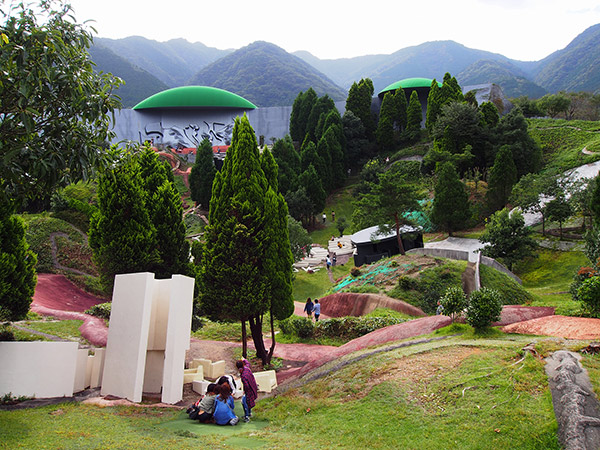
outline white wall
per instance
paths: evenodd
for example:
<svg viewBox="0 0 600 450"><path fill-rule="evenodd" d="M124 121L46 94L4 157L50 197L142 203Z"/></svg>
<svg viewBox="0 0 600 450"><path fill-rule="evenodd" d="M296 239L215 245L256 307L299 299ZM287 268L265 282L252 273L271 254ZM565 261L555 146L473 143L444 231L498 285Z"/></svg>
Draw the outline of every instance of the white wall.
<svg viewBox="0 0 600 450"><path fill-rule="evenodd" d="M12 397L26 396L39 398L73 396L78 350L78 344L74 342L0 342L0 395L11 393Z"/></svg>

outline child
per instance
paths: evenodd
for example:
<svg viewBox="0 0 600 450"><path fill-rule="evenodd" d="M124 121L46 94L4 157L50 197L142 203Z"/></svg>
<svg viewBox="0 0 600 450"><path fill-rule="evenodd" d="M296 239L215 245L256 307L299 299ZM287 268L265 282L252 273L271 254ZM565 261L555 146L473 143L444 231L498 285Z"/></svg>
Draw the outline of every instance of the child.
<svg viewBox="0 0 600 450"><path fill-rule="evenodd" d="M255 405L255 401L257 397L257 386L255 378L251 370L249 361L244 359L236 361L236 366L239 371L244 390L244 395L242 398L242 403L245 415L244 422L250 422L251 410Z"/></svg>
<svg viewBox="0 0 600 450"><path fill-rule="evenodd" d="M320 315L320 310L321 306L318 299L315 299L314 306L314 311L315 321L318 322Z"/></svg>
<svg viewBox="0 0 600 450"><path fill-rule="evenodd" d="M308 317L311 318L312 316L313 309L314 307L310 297L309 297L305 303L304 312L306 312Z"/></svg>
<svg viewBox="0 0 600 450"><path fill-rule="evenodd" d="M234 403L233 398L231 395L231 389L228 382L218 386L219 395L215 400L215 407L213 417L217 425L236 425L239 420L234 411Z"/></svg>
<svg viewBox="0 0 600 450"><path fill-rule="evenodd" d="M188 408L187 412L191 420L198 420L202 423L206 423L212 420L213 417L214 407L217 385L213 383L209 384L205 395L195 403Z"/></svg>

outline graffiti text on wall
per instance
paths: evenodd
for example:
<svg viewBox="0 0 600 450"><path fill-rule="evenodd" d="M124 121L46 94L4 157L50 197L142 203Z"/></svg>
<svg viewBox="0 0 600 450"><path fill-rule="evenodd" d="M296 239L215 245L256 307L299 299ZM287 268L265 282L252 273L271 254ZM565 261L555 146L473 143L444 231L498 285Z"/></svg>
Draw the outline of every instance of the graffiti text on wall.
<svg viewBox="0 0 600 450"><path fill-rule="evenodd" d="M198 147L201 142L205 139L211 140L212 145L230 145L234 123L233 119L228 123L202 121L202 125L194 124L190 124L184 127L180 126L163 127L162 122L158 122L146 124L143 132L140 132L140 143L150 139L156 144L162 144L174 148L181 148Z"/></svg>

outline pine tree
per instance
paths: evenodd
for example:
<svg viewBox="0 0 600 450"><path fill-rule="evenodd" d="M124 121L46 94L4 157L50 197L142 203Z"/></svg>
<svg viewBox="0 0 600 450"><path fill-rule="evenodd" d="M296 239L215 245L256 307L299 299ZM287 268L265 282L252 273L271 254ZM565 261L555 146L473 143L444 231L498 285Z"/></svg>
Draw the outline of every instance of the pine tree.
<svg viewBox="0 0 600 450"><path fill-rule="evenodd" d="M314 215L321 212L325 206L327 194L323 187L322 181L321 180L312 164L310 164L308 168L299 176L299 185L305 189L313 208L312 213L312 221L314 225Z"/></svg>
<svg viewBox="0 0 600 450"><path fill-rule="evenodd" d="M342 187L346 178L345 161L345 155L341 144L339 140L341 132L340 130L340 126L336 124L333 124L328 127L323 135L322 139L328 143L328 147L331 160L331 188Z"/></svg>
<svg viewBox="0 0 600 450"><path fill-rule="evenodd" d="M411 94L409 103L407 111L407 127L406 129L409 134L411 139L413 139L418 136L420 131L422 118L422 110L420 101L419 101L417 92L413 91Z"/></svg>
<svg viewBox="0 0 600 450"><path fill-rule="evenodd" d="M517 168L515 165L510 148L507 146L503 146L499 150L496 156L494 164L490 170L488 181L488 190L486 196L487 202L491 212L496 211L503 208L507 203L513 187L517 181Z"/></svg>
<svg viewBox="0 0 600 450"><path fill-rule="evenodd" d="M254 132L246 116L236 119L230 148L222 170L215 177L209 215L209 224L206 228L206 240L199 277L202 292L200 300L202 310L211 317L228 320L239 320L242 324L243 351L246 355L246 321L249 325L258 357L266 364L268 358L262 336L262 316L272 308L270 295L276 292L279 298L283 297L285 276L274 270L287 270L285 257L281 251L281 239L285 240L286 234L280 228L280 213L287 212L282 206L283 198L269 186L269 181L274 182L277 177L272 170L268 180L263 170ZM286 246L289 252L289 238ZM271 158L269 153L264 158Z"/></svg>
<svg viewBox="0 0 600 450"><path fill-rule="evenodd" d="M436 79L433 79L431 85L430 91L428 95L427 105L426 120L426 128L431 135L433 128L441 111L441 104L440 89Z"/></svg>
<svg viewBox="0 0 600 450"><path fill-rule="evenodd" d="M394 138L394 130L393 125L394 119L394 112L396 105L396 96L391 92L386 92L381 105L379 119L376 132L377 141L380 151L387 152L393 150Z"/></svg>
<svg viewBox="0 0 600 450"><path fill-rule="evenodd" d="M298 142L302 142L306 134L306 130L309 117L315 103L318 97L315 91L311 87L304 94L300 92L297 97L292 108L292 112L290 118L290 134L293 140Z"/></svg>
<svg viewBox="0 0 600 450"><path fill-rule="evenodd" d="M592 213L595 224L600 224L600 173L595 179L595 187L592 194L589 207Z"/></svg>
<svg viewBox="0 0 600 450"><path fill-rule="evenodd" d="M446 231L452 236L453 231L458 230L464 227L469 217L469 204L468 195L463 184L460 180L453 163L447 162L439 166L436 172L437 179L435 185L435 194L431 219L434 224Z"/></svg>
<svg viewBox="0 0 600 450"><path fill-rule="evenodd" d="M373 140L376 127L371 111L371 105L374 89L372 81L368 78L364 79L361 79L359 83L354 83L350 88L346 104L346 111L352 111L362 122L369 140Z"/></svg>
<svg viewBox="0 0 600 450"><path fill-rule="evenodd" d="M108 293L112 290L115 274L150 271L160 260L157 244L156 229L152 223L146 204L146 195L142 187L143 183L137 162L132 161L103 174L100 178L98 189L98 211L92 216L90 223L89 244L93 251L93 258L99 269L102 281Z"/></svg>
<svg viewBox="0 0 600 450"><path fill-rule="evenodd" d="M326 163L321 155L317 152L317 146L311 141L305 141L301 150L301 168L304 173L311 164L314 168L321 182L324 189L327 184L328 169Z"/></svg>
<svg viewBox="0 0 600 450"><path fill-rule="evenodd" d="M37 256L30 249L25 237L26 228L23 219L13 214L13 206L5 201L0 201L0 321L14 321L24 319L29 309L37 282L36 271Z"/></svg>
<svg viewBox="0 0 600 450"><path fill-rule="evenodd" d="M210 201L213 181L216 172L216 168L214 163L212 145L208 139L204 139L199 146L196 153L196 159L191 171L189 178L189 183L191 195L191 199L204 208L208 210Z"/></svg>
<svg viewBox="0 0 600 450"><path fill-rule="evenodd" d="M407 115L408 103L406 98L406 94L402 87L399 87L395 92L395 98L396 102L395 111L394 121L399 132L403 131L407 125Z"/></svg>
<svg viewBox="0 0 600 450"><path fill-rule="evenodd" d="M318 142L320 139L324 130L317 128L322 117L324 119L331 111L336 109L333 100L328 95L324 95L316 100L310 112L306 127L306 136L314 142Z"/></svg>
<svg viewBox="0 0 600 450"><path fill-rule="evenodd" d="M484 102L479 106L479 110L482 115L482 120L486 127L491 128L496 127L500 119L497 107L491 102Z"/></svg>

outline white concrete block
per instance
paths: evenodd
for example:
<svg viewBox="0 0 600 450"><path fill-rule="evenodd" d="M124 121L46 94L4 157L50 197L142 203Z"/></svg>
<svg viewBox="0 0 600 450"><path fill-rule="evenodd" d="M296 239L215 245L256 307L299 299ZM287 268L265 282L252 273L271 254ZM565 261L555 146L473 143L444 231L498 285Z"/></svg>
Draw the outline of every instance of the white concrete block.
<svg viewBox="0 0 600 450"><path fill-rule="evenodd" d="M164 403L176 403L183 399L183 374L186 350L190 348L190 336L193 302L194 278L181 275L173 275L170 281L170 293L167 324L164 367L163 376L163 387L161 399Z"/></svg>
<svg viewBox="0 0 600 450"><path fill-rule="evenodd" d="M90 388L96 388L101 386L102 380L102 374L104 365L105 349L103 348L94 348L94 354L91 374L90 379Z"/></svg>
<svg viewBox="0 0 600 450"><path fill-rule="evenodd" d="M211 374L207 375L207 378L213 379L217 379L222 376L225 375L225 361L221 360L219 361L213 362L210 366L209 371L210 369L210 373Z"/></svg>
<svg viewBox="0 0 600 450"><path fill-rule="evenodd" d="M205 395L208 385L212 383L211 382L206 380L193 380L192 383L192 390L197 393L201 395Z"/></svg>
<svg viewBox="0 0 600 450"><path fill-rule="evenodd" d="M5 395L9 393L13 396L26 396L39 398L72 396L74 387L77 362L78 346L77 342L0 342L0 395Z"/></svg>
<svg viewBox="0 0 600 450"><path fill-rule="evenodd" d="M77 361L73 392L79 392L85 389L90 385L86 383L88 370L87 366L88 364L88 349L77 349Z"/></svg>
<svg viewBox="0 0 600 450"><path fill-rule="evenodd" d="M113 395L125 398L135 402L141 402L144 377L146 356L152 307L152 295L154 284L154 275L150 273L116 275L114 288L101 392L104 395Z"/></svg>
<svg viewBox="0 0 600 450"><path fill-rule="evenodd" d="M264 392L271 392L277 385L276 373L273 369L268 371L258 372L254 373L255 380L258 386L258 390Z"/></svg>

